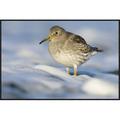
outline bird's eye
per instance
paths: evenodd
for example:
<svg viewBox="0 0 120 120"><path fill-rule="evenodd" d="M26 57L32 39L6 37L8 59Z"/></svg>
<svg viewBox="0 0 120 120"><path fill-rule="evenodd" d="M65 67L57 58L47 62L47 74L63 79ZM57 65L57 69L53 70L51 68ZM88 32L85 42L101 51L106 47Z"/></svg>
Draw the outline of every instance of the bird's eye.
<svg viewBox="0 0 120 120"><path fill-rule="evenodd" d="M58 34L58 32L55 32L55 34Z"/></svg>

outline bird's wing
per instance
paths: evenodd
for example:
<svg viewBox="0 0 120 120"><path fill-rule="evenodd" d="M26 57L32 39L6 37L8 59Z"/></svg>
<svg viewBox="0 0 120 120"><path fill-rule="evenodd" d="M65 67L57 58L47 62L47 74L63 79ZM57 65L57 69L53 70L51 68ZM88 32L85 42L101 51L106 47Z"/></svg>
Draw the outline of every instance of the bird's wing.
<svg viewBox="0 0 120 120"><path fill-rule="evenodd" d="M76 35L74 35L72 39L73 39L73 41L77 42L75 43L80 43L87 44L85 40L83 40L85 39L80 36Z"/></svg>
<svg viewBox="0 0 120 120"><path fill-rule="evenodd" d="M74 33L67 32L68 37L72 40L77 43L82 43L87 44L84 38L78 35L72 34Z"/></svg>
<svg viewBox="0 0 120 120"><path fill-rule="evenodd" d="M69 37L69 43L70 41L74 49L75 46L75 49L79 49L82 53L87 53L92 51L92 49L90 45L88 45L84 39L85 38L83 38L80 36L73 34Z"/></svg>

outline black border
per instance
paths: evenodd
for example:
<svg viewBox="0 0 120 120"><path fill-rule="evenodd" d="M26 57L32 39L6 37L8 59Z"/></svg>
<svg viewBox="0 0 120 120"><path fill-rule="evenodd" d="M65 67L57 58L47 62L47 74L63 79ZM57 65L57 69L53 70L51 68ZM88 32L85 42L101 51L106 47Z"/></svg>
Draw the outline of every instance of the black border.
<svg viewBox="0 0 120 120"><path fill-rule="evenodd" d="M1 62L2 64L2 21L117 21L118 23L118 41L120 41L120 34L119 36L120 32L120 19L0 19L0 44L1 50L0 48L1 52L1 56L0 54L1 59L0 60L1 60L0 65L2 65ZM1 67L0 75L1 73L0 77L1 75L0 86L0 100L13 100L11 101L18 100L22 100L20 101L27 100L99 100L97 101L101 100L99 101L104 100L120 100L120 78L119 81L119 94L118 99L99 99L101 98L97 99L53 99L55 98L51 99L3 99L2 96L2 66ZM119 56L119 61L120 59L120 55ZM118 43L118 49L119 47L119 45ZM119 49L119 53L120 53L120 49ZM119 67L120 69L120 65L119 63ZM120 72L119 75L120 77Z"/></svg>

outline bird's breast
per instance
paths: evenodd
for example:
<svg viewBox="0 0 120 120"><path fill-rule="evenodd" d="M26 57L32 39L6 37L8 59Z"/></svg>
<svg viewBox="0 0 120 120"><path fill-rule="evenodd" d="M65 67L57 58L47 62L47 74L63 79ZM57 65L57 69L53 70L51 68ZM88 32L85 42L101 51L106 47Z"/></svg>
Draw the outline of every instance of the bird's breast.
<svg viewBox="0 0 120 120"><path fill-rule="evenodd" d="M71 49L65 49L61 46L57 44L58 45L51 43L49 45L49 51L53 58L58 62L66 66L73 67L73 65L79 65L86 61L88 59L86 55L86 58L84 54L83 56L81 53L81 55L77 53Z"/></svg>

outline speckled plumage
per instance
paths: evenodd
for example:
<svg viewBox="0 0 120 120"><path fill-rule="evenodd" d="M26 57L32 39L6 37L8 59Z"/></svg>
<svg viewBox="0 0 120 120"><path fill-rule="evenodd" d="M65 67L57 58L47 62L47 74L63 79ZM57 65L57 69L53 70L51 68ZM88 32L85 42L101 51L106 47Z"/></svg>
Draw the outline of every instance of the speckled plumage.
<svg viewBox="0 0 120 120"><path fill-rule="evenodd" d="M86 43L86 41L80 36L73 33L71 33L65 30L61 27L57 26L53 26L50 30L49 37L47 38L49 41L49 51L53 58L58 62L66 66L67 67L73 67L77 69L77 65L78 66L82 64L88 60L91 56L97 54L95 53L100 52L102 51L95 47L92 47Z"/></svg>

